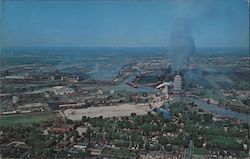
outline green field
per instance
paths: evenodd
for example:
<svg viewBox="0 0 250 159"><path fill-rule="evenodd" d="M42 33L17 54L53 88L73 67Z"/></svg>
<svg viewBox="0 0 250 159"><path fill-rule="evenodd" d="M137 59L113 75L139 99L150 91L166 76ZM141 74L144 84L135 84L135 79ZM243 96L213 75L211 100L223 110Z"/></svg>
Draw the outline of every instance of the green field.
<svg viewBox="0 0 250 159"><path fill-rule="evenodd" d="M0 121L1 127L13 127L17 124L22 124L24 126L30 126L34 123L38 123L44 121L50 121L55 119L58 114L57 112L41 112L37 113L24 114L12 115L8 115L2 116L0 117Z"/></svg>

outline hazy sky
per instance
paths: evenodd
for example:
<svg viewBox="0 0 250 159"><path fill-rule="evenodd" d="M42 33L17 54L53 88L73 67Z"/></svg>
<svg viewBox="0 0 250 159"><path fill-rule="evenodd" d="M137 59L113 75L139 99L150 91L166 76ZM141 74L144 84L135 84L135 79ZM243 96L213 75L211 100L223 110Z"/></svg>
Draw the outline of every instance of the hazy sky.
<svg viewBox="0 0 250 159"><path fill-rule="evenodd" d="M123 46L167 46L168 44L170 35L174 28L182 25L181 21L186 21L189 27L189 31L193 38L197 47L209 46L222 47L247 47L249 44L249 37L248 4L246 0L182 0L144 1L120 0L116 1L112 0L76 1L69 1L65 0L59 1L46 0L42 1L28 0L2 0L0 33L2 46L98 46L112 46L116 47Z"/></svg>

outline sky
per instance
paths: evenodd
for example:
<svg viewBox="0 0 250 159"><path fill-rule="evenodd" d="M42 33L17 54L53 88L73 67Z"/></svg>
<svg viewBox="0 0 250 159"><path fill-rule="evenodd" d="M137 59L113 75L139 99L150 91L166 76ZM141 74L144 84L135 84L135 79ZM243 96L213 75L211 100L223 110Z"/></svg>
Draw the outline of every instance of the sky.
<svg viewBox="0 0 250 159"><path fill-rule="evenodd" d="M0 41L1 46L13 47L33 47L54 46L59 47L63 46L78 47L143 47L147 46L152 47L167 47L170 40L170 35L174 30L185 22L185 27L182 27L194 40L196 47L249 47L249 21L248 2L245 0L153 0L122 0L92 0L72 0L74 1L65 0L0 0Z"/></svg>

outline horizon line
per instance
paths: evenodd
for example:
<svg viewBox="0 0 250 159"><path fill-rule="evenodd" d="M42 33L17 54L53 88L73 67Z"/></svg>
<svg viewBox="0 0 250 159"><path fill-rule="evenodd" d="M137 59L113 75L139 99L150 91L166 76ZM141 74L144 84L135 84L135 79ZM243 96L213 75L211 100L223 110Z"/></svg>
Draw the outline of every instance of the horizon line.
<svg viewBox="0 0 250 159"><path fill-rule="evenodd" d="M168 46L0 46L0 49L7 48L168 48ZM194 47L197 48L249 48L249 46L197 46L199 47Z"/></svg>

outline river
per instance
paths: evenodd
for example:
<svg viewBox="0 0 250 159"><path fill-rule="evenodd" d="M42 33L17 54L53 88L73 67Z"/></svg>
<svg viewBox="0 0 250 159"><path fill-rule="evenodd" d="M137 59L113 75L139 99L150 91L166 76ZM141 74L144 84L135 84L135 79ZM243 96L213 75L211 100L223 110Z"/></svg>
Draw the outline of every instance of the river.
<svg viewBox="0 0 250 159"><path fill-rule="evenodd" d="M227 109L217 106L219 105L212 104L208 104L207 102L199 100L200 99L196 99L191 97L182 97L182 100L185 100L193 102L200 108L216 114L220 116L225 116L233 118L236 118L240 120L249 124L250 126L250 116L246 114L236 112L229 109Z"/></svg>

